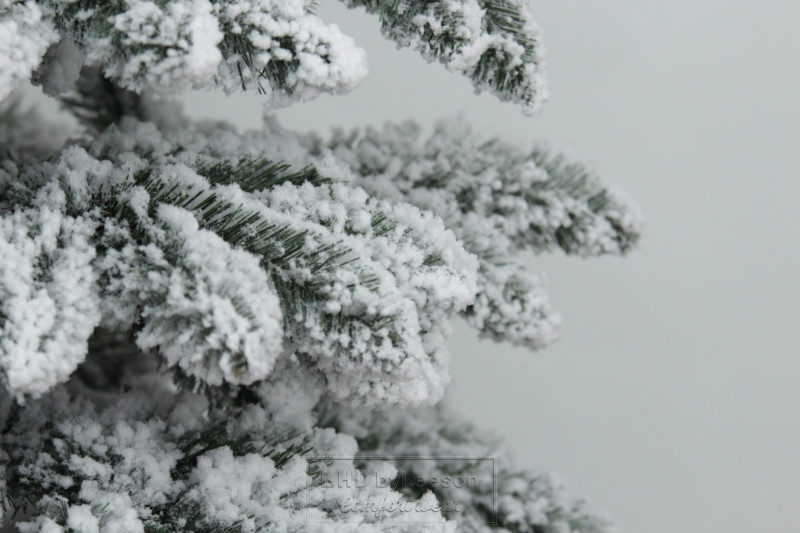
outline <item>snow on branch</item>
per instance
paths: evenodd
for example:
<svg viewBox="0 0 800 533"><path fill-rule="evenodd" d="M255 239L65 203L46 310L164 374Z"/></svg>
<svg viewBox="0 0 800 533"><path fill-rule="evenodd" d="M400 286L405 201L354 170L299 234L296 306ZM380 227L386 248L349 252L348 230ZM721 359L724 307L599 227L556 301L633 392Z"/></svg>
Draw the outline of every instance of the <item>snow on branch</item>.
<svg viewBox="0 0 800 533"><path fill-rule="evenodd" d="M110 219L105 222L100 244L106 251L95 265L100 273L105 323L123 330L137 327L136 340L141 350L158 349L169 367L178 367L187 375L199 378L211 385L250 383L268 375L282 351L282 317L278 300L257 257L230 246L212 231L200 229L197 221L189 211L169 205L159 205L151 219L137 221L138 238L132 236L127 226Z"/></svg>
<svg viewBox="0 0 800 533"><path fill-rule="evenodd" d="M639 208L621 192L607 186L586 167L540 147L526 150L498 139L487 139L473 131L465 121L458 119L438 121L431 135L423 137L421 128L414 123L388 124L380 131L370 128L349 133L338 131L326 144L338 158L347 161L362 178L357 183L372 190L417 204L427 202L432 211L439 213L451 224L449 217L473 214L499 230L516 245L538 252L550 251L559 247L564 252L585 257L609 254L625 254L636 245L640 236L642 223Z"/></svg>
<svg viewBox="0 0 800 533"><path fill-rule="evenodd" d="M197 131L185 128L162 134L153 126L130 119L109 130L86 149L70 146L55 160L29 166L5 191L10 205L38 202L30 196L40 187L50 187L64 195L61 216L87 216L99 228L88 237L100 253L91 263L97 282L89 287L99 298L105 328L134 331L140 349L156 349L170 366L209 385L246 384L265 378L285 351L295 351L325 377L330 393L342 400L350 398L373 404L422 404L439 400L448 380L444 340L449 331L448 318L472 303L476 290L477 262L436 216L410 205L372 198L362 189L323 178L312 167L297 171L282 162L270 163L268 150L257 155L249 150L260 142L249 144L230 130ZM299 145L272 146L272 151L298 160Z"/></svg>
<svg viewBox="0 0 800 533"><path fill-rule="evenodd" d="M215 15L224 34L219 46L224 58L215 81L229 92L240 87L270 94L277 90L272 99L277 104L308 100L323 92L341 93L351 91L367 74L366 53L358 48L352 38L341 33L337 26L326 24L310 11L314 4L308 0L213 0Z"/></svg>
<svg viewBox="0 0 800 533"><path fill-rule="evenodd" d="M545 76L545 54L539 28L533 20L524 0L342 0L350 7L364 7L368 12L379 16L383 34L401 47L410 47L421 53L425 60L441 62L449 70L462 73L470 78L477 92L489 90L503 101L510 101L520 105L525 114L536 114L548 97Z"/></svg>
<svg viewBox="0 0 800 533"><path fill-rule="evenodd" d="M364 191L342 183L331 183L310 167L294 173L263 160L271 157L298 161L309 156L286 131L239 136L227 130L191 133L184 129L162 137L146 126L138 125L128 135L111 132L93 147L112 159L129 157L129 153L116 154L114 146L140 143L132 151L147 154L149 159L167 165L179 160L197 169L214 189L190 194L183 185L160 184L149 193L158 202L175 203L194 212L201 225L220 234L227 241L261 257L282 302L284 314L284 334L292 349L306 355L314 366L324 371L331 391L339 398L364 398L371 403L428 403L441 397L447 381L445 339L450 315L468 306L474 296L476 262L438 218L409 205L370 198ZM335 170L337 164L315 161L320 168ZM224 159L219 160L220 147L229 147ZM180 196L161 195L161 191L180 191ZM214 201L204 205L212 193Z"/></svg>
<svg viewBox="0 0 800 533"><path fill-rule="evenodd" d="M531 271L519 256L508 251L515 249L502 234L493 228L485 228L479 233L477 224L475 233L462 238L466 248L479 257L478 285L480 289L474 303L465 310L463 315L469 324L477 329L483 337L499 342L505 342L535 350L542 349L555 340L561 325L561 315L552 306L548 292L547 280L543 274Z"/></svg>
<svg viewBox="0 0 800 533"><path fill-rule="evenodd" d="M91 263L96 255L92 240L96 222L82 216L71 217L64 213L65 194L57 186L46 186L38 192L34 205L5 213L0 209L0 325L0 384L20 400L27 394L40 395L67 378L84 359L89 337L100 319L99 302L94 288L95 276Z"/></svg>
<svg viewBox="0 0 800 533"><path fill-rule="evenodd" d="M363 190L340 184L328 186L277 187L259 195L270 207L298 218L315 222L333 232L355 255L372 266L372 279L359 280L339 271L331 293L326 287L326 301L311 309L294 309L303 317L293 338L298 351L313 356L319 368L325 371L333 394L340 399L367 394L385 403L425 404L442 396L447 380L447 354L444 341L449 332L448 320L456 312L466 307L474 297L476 263L439 219L410 205L373 200ZM347 323L354 319L362 320L367 327L354 327ZM286 298L295 307L303 298ZM383 378L387 373L393 377L392 382Z"/></svg>
<svg viewBox="0 0 800 533"><path fill-rule="evenodd" d="M151 91L161 95L171 95L193 88L219 87L227 91L256 90L268 96L271 106L312 99L323 92L341 93L351 90L367 73L365 53L335 26L326 24L312 13L306 0L279 1L275 0L133 0L126 2L99 2L92 0L30 0L26 2L13 1L7 6L0 7L0 70L0 99L4 98L15 85L34 76L49 95L69 91L82 64L99 67L110 80L121 88L137 92Z"/></svg>
<svg viewBox="0 0 800 533"><path fill-rule="evenodd" d="M394 465L402 478L414 483L396 483L410 495L421 486L432 491L442 506L446 518L457 522L460 529L482 533L496 531L587 533L610 533L616 530L607 519L591 511L585 501L571 497L561 482L551 474L530 472L519 466L508 451L494 435L478 430L441 404L431 408L388 411L378 415L344 409L322 402L320 411L338 431L354 436L360 445L355 464L368 463L371 457L395 457ZM470 481L463 483L442 483L437 480L458 478Z"/></svg>
<svg viewBox="0 0 800 533"><path fill-rule="evenodd" d="M414 123L388 124L380 131L370 128L363 131L337 132L327 141L312 136L305 140L312 152L320 154L331 152L336 158L349 164L356 175L355 183L377 196L410 203L441 216L445 223L480 261L478 297L465 313L469 321L488 337L538 349L555 338L560 319L549 303L544 278L524 271L518 251L527 249L537 253L559 249L569 254L588 256L628 253L640 238L642 222L638 208L622 193L606 186L584 166L553 155L543 148L524 150L496 139L487 140L476 134L461 120L439 122L430 136L423 137L421 128Z"/></svg>
<svg viewBox="0 0 800 533"><path fill-rule="evenodd" d="M356 444L353 438L320 427L302 433L281 424L272 413L257 405L220 409L209 405L203 398L186 392L172 397L148 394L144 390L110 393L99 408L82 397L70 397L62 386L42 398L22 406L12 405L0 392L0 422L5 429L0 436L0 497L11 504L11 511L25 510L16 526L21 531L80 532L121 531L128 533L200 531L217 532L265 531L304 530L310 525L326 532L341 523L347 530L368 533L380 531L379 522L393 519L390 513L339 513L336 502L347 497L370 497L398 502L406 498L389 487L374 487L367 483L326 487L320 480L335 477L337 469L353 473ZM426 513L427 524L392 525L399 532L441 532L445 520L438 514ZM319 460L325 457L337 457L337 461Z"/></svg>
<svg viewBox="0 0 800 533"><path fill-rule="evenodd" d="M50 45L59 39L52 19L46 16L47 11L34 1L1 0L0 5L0 101L9 96L15 88L29 79L41 62Z"/></svg>

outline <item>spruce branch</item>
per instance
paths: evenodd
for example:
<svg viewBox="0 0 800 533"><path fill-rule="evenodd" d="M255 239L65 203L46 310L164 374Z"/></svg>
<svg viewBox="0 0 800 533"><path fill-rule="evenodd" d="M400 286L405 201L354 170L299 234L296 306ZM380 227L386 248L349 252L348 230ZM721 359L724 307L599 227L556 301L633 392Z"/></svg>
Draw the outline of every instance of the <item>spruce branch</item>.
<svg viewBox="0 0 800 533"><path fill-rule="evenodd" d="M366 56L350 38L342 34L336 26L326 24L313 14L305 0L278 2L271 0L137 0L132 2L81 0L66 2L58 0L42 0L38 2L16 3L6 12L0 12L0 25L8 19L9 28L35 26L31 37L17 36L30 54L14 72L4 67L1 72L11 79L0 79L0 100L10 91L14 84L31 76L44 83L47 93L55 95L67 91L82 64L99 69L105 77L124 90L170 96L191 89L216 87L231 92L242 89L266 94L272 106L311 99L323 92L339 93L351 90L366 75Z"/></svg>
<svg viewBox="0 0 800 533"><path fill-rule="evenodd" d="M222 59L216 45L221 36L211 13L211 6L206 2L199 3L192 10L192 4L178 1L138 2L96 2L92 0L78 0L73 2L48 1L43 3L63 36L72 40L83 50L87 64L100 67L105 75L124 88L138 92L148 89L166 93L185 90L196 84L205 82L214 74L215 63Z"/></svg>
<svg viewBox="0 0 800 533"><path fill-rule="evenodd" d="M477 264L439 219L412 206L372 199L363 190L325 179L311 166L300 170L270 157L211 152L202 133L189 143L186 130L158 133L164 140L177 135L180 150L165 141L154 151L152 126L128 120L102 134L90 148L96 158L77 146L66 149L59 160L28 169L18 182L30 181L28 202L35 203L37 188L53 187L65 196L64 216L88 216L98 227L92 238L98 254L91 264L96 281L97 303L105 328L134 332L139 348L158 351L169 367L212 386L248 384L265 378L287 350L299 353L309 365L324 375L331 393L340 399L357 399L372 404L433 402L442 395L447 378L445 345L449 317L473 302Z"/></svg>
<svg viewBox="0 0 800 533"><path fill-rule="evenodd" d="M96 225L89 217L64 215L65 200L63 192L49 185L36 193L36 205L17 207L9 213L0 212L0 296L0 384L21 400L25 394L40 395L67 378L84 358L87 348L87 340L100 318L94 286L94 273L90 264L96 255L92 240Z"/></svg>
<svg viewBox="0 0 800 533"><path fill-rule="evenodd" d="M326 531L340 525L351 531L367 533L382 529L382 522L399 532L441 531L444 520L439 513L425 513L423 525L412 516L389 512L338 512L340 500L374 498L387 502L404 502L406 497L395 490L366 483L367 470L361 471L354 465L355 440L325 427L297 428L298 416L309 416L312 404L290 401L309 391L286 392L299 381L285 381L294 374L284 373L274 381L264 404L209 406L203 397L185 392L176 393L165 382L160 390L142 375L136 376L151 387L109 391L94 404L80 394L68 395L66 389L81 391L70 383L24 405L13 404L7 395L0 393L0 496L8 500L10 516L23 509L16 517L20 531L43 529L87 531L117 530L133 533L200 531L223 532L305 530L311 523ZM329 484L341 473L360 476L358 485Z"/></svg>
<svg viewBox="0 0 800 533"><path fill-rule="evenodd" d="M497 255L472 241L467 247L480 258L478 278L479 291L474 302L462 314L468 323L479 331L482 337L498 342L505 342L535 350L544 348L556 339L561 323L561 315L551 304L546 280L543 275L530 270L519 257L507 254ZM505 240L501 234L487 232L495 246Z"/></svg>
<svg viewBox="0 0 800 533"><path fill-rule="evenodd" d="M463 314L486 337L536 349L545 346L556 337L561 318L550 305L544 277L526 271L519 253L525 249L538 253L560 249L566 253L585 256L628 253L639 240L642 223L638 208L621 193L608 187L584 166L541 148L524 150L496 139L485 140L460 121L439 121L430 137L423 137L422 129L414 123L388 124L381 130L369 129L347 133L338 130L328 141L312 136L305 140L311 152L320 155L330 150L339 159L348 163L357 176L354 182L376 196L410 203L439 215L479 261L479 292L475 301Z"/></svg>
<svg viewBox="0 0 800 533"><path fill-rule="evenodd" d="M285 183L300 185L307 183L314 185L320 185L334 182L331 178L321 176L313 166L309 165L298 171L288 172L292 166L284 162L275 162L265 157L251 160L242 160L236 163L228 160L206 165L202 164L197 167L197 172L216 185L223 185L236 184L246 192L252 192L270 189Z"/></svg>
<svg viewBox="0 0 800 533"><path fill-rule="evenodd" d="M542 107L548 95L545 85L544 50L539 30L523 0L459 0L455 1L401 0L343 0L348 7L364 7L368 12L379 16L383 35L401 46L416 49L427 61L439 61L450 70L462 73L470 79L477 91L489 90L502 100L519 104L525 114L535 114Z"/></svg>
<svg viewBox="0 0 800 533"><path fill-rule="evenodd" d="M438 122L430 136L423 139L422 129L414 123L388 124L380 131L370 128L364 131L338 132L328 141L314 140L309 144L317 151L328 148L338 157L348 162L361 178L356 183L375 193L403 199L415 203L428 202L422 206L442 215L451 227L460 225L450 217L464 218L469 214L480 216L508 237L514 245L539 253L556 249L583 257L610 254L625 254L634 248L641 235L641 216L637 207L619 191L604 184L599 177L585 166L539 146L525 150L498 139L486 139L474 133L469 125L460 119Z"/></svg>
<svg viewBox="0 0 800 533"><path fill-rule="evenodd" d="M207 418L195 413L196 396L184 395L172 398L171 405L158 404L140 390L107 397L102 410L81 399L68 396L61 388L39 400L16 408L0 436L5 451L0 460L5 468L3 490L11 515L23 509L28 517L28 527L53 523L65 527L92 524L100 530L117 530L129 532L242 531L251 523L264 527L274 523L275 510L299 522L304 516L295 489L287 489L299 481L301 489L313 482L313 465L302 458L309 453L324 454L317 437L270 426L268 415L256 408L211 411ZM212 512L219 503L209 476L222 474L222 469L239 465L259 468L260 473L252 478L252 501L229 494L231 508L219 513ZM261 493L263 486L273 487L269 495ZM261 424L254 424L254 416L261 417ZM299 471L310 472L298 478ZM186 430L195 425L203 429Z"/></svg>
<svg viewBox="0 0 800 533"><path fill-rule="evenodd" d="M340 33L336 27L326 25L312 12L313 4L304 0L288 2L276 2L272 0L214 0L214 14L218 18L223 37L219 45L223 58L216 81L230 92L241 86L242 90L256 89L260 94L280 93L273 96L273 100L280 105L282 100L307 100L316 96L321 92L346 92L352 89L366 73L366 55L350 38Z"/></svg>
<svg viewBox="0 0 800 533"><path fill-rule="evenodd" d="M393 462L398 472L393 485L410 497L417 496L420 491L431 491L439 501L447 518L457 522L462 529L482 533L495 530L515 532L554 533L558 532L609 533L615 530L607 519L591 511L585 501L568 496L563 485L552 475L530 472L520 467L500 441L492 434L475 428L441 404L431 408L387 411L378 416L360 411L345 409L323 400L317 407L323 420L339 431L355 436L360 446L355 463L363 465L377 458L396 458ZM440 480L460 478L471 482L443 484Z"/></svg>

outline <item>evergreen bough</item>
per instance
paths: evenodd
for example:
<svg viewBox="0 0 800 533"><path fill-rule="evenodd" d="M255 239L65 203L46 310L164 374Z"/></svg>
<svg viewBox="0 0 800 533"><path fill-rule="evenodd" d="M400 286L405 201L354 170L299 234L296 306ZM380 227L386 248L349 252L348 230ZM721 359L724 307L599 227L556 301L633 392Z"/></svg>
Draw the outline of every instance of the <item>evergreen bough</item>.
<svg viewBox="0 0 800 533"><path fill-rule="evenodd" d="M5 525L23 532L78 532L426 531L607 532L613 528L549 476L518 468L498 440L457 419L440 401L447 385L449 321L459 315L486 337L539 350L554 339L561 319L548 300L545 280L525 267L524 254L557 251L584 257L626 253L636 246L642 228L637 207L582 165L540 146L526 149L473 132L463 120L439 122L429 137L413 122L323 136L297 135L268 120L261 131L241 134L225 124L191 124L173 97L194 88L258 91L272 107L351 90L366 73L366 54L336 27L323 22L305 0L0 0L0 491ZM474 85L535 114L546 98L542 39L525 3L515 0L345 0L378 16L384 36L468 77ZM23 108L15 91L27 81L40 85L79 121L74 132L55 129L34 109ZM391 484L331 484L345 475L389 477ZM441 486L437 478L471 474L477 486ZM380 501L384 507L343 508L345 501ZM405 475L423 481L410 487L398 481Z"/></svg>

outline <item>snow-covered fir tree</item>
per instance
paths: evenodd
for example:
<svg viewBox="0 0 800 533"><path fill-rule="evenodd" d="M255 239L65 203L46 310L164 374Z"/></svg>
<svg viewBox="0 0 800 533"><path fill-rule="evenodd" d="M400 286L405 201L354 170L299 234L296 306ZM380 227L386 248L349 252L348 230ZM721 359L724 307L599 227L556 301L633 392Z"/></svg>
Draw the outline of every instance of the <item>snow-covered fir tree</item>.
<svg viewBox="0 0 800 533"><path fill-rule="evenodd" d="M585 257L629 252L638 242L642 221L635 205L580 164L542 147L520 147L473 132L462 120L440 122L429 135L414 122L320 135L293 134L269 118L260 131L241 134L225 123L191 123L176 103L187 90L258 91L271 109L353 89L366 73L366 53L348 36L315 15L313 0L0 0L0 493L5 527L24 532L124 533L336 531L497 531L547 533L606 533L613 527L549 475L520 468L497 438L461 421L440 402L448 383L450 321L462 317L488 339L540 350L555 338L561 319L549 302L545 280L525 267L525 256L558 250ZM467 77L478 91L488 91L534 115L547 98L542 38L524 0L345 0L346 5L373 13L385 37ZM15 92L26 83L38 85L78 119L79 128L64 135L34 109L24 109ZM442 483L461 474L475 483Z"/></svg>

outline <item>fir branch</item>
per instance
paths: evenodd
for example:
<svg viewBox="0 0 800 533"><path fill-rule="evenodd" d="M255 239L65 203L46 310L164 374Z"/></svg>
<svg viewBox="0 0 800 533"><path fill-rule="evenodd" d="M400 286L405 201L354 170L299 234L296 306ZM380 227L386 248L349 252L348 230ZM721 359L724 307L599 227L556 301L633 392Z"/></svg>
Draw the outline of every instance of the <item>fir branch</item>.
<svg viewBox="0 0 800 533"><path fill-rule="evenodd" d="M545 86L544 65L544 52L540 34L523 0L463 0L453 1L401 0L343 0L348 7L364 7L368 12L379 16L383 34L400 46L415 48L426 60L442 62L449 70L461 72L470 78L477 91L489 90L502 100L520 104L525 114L536 114L548 96Z"/></svg>
<svg viewBox="0 0 800 533"><path fill-rule="evenodd" d="M484 253L475 252L481 258L478 279L480 290L474 302L462 314L468 323L479 331L481 336L497 342L508 342L516 346L521 346L534 350L542 349L555 340L561 325L561 316L552 306L547 289L547 283L542 275L531 271L520 258L512 255L496 256L484 250ZM504 241L503 236L494 234L495 244ZM469 249L476 251L481 249L473 242Z"/></svg>
<svg viewBox="0 0 800 533"><path fill-rule="evenodd" d="M197 398L190 395L172 399L178 402L164 413L170 423L154 415L150 407L156 402L139 391L110 397L102 411L81 400L70 398L59 390L32 405L20 407L21 414L0 435L0 443L9 451L0 458L0 464L5 467L3 490L12 515L24 509L29 524L53 523L73 527L77 517L85 513L82 523L93 522L102 530L106 528L132 532L241 531L248 521L265 526L275 521L270 514L258 514L243 501L237 517L219 516L210 511L215 503L214 496L204 494L203 475L213 457L226 458L234 464L240 461L257 462L263 470L261 483L273 483L277 496L287 481L298 474L289 463L310 453L325 454L325 449L315 450L314 437L291 430L284 432L267 424L253 427L253 409L227 409L210 413L210 419L201 430L191 431L180 430L180 423L203 424L203 419L185 420ZM283 504L290 513L292 503L267 497L259 502L264 511L277 511ZM258 498L264 486L254 486L254 497ZM315 471L309 462L308 473ZM305 479L294 479L304 485ZM237 501L231 493L232 503Z"/></svg>
<svg viewBox="0 0 800 533"><path fill-rule="evenodd" d="M355 182L376 196L409 202L439 215L479 260L479 292L474 302L463 314L486 337L536 349L542 348L555 339L561 319L549 302L545 278L527 271L518 253L526 249L538 253L559 249L566 253L585 256L628 253L638 242L643 227L638 207L620 192L610 188L584 166L541 148L523 150L496 139L485 140L472 132L468 125L459 120L439 122L431 136L424 138L420 127L413 123L386 125L383 129L335 133L329 141L312 138L307 143L314 154L330 149L340 159L349 163L357 177Z"/></svg>
<svg viewBox="0 0 800 533"><path fill-rule="evenodd" d="M332 179L320 175L314 167L310 165L300 170L293 172L287 172L292 168L290 164L283 162L275 162L265 158L241 160L237 163L230 161L221 161L211 164L201 164L196 167L196 171L215 185L223 185L236 184L246 192L252 192L270 189L285 183L300 185L307 182L316 185L331 183Z"/></svg>
<svg viewBox="0 0 800 533"><path fill-rule="evenodd" d="M415 328L419 318L415 306L387 302L395 311L365 315L362 304L355 304L352 309L341 306L330 293L331 287L343 283L346 293L355 294L365 289L375 294L374 298L380 299L385 291L377 265L351 248L345 235L329 237L310 226L293 227L287 217L265 218L268 212L251 204L235 202L228 191L217 185L204 189L188 189L162 175L150 174L137 180L151 199L148 209L152 217L159 204L168 204L192 212L202 227L213 232L232 245L239 247L261 258L281 301L284 319L284 335L296 350L307 354L318 364L324 364L331 384L338 392L352 394L353 380L381 388L385 375L394 373L395 362L416 358L425 366L428 359ZM410 401L419 401L430 395L440 395L441 385L436 385L432 392L424 389L423 397L407 396ZM314 240L334 238L329 244L307 248L311 236ZM417 387L409 376L396 383L392 387ZM428 269L450 269L447 265L437 265L437 260L427 260ZM135 215L130 208L116 213L131 221ZM389 401L400 401L399 391L391 394ZM382 217L373 218L380 228L386 223ZM405 363L404 369L415 368Z"/></svg>
<svg viewBox="0 0 800 533"><path fill-rule="evenodd" d="M357 183L374 193L406 200L439 213L455 231L470 231L462 226L469 214L486 220L515 244L538 253L559 248L567 253L585 256L627 253L635 247L641 235L641 216L637 207L620 192L604 184L599 177L585 166L540 147L525 151L497 139L486 140L475 134L463 120L438 122L430 138L422 138L422 129L412 123L399 125L387 124L382 131L370 129L337 134L324 144L339 157L348 162L362 178ZM322 147L321 141L316 141L316 151Z"/></svg>
<svg viewBox="0 0 800 533"><path fill-rule="evenodd" d="M497 437L462 420L440 403L434 408L386 411L380 415L342 408L324 400L316 407L322 417L337 430L357 437L359 448L356 463L363 466L376 459L397 458L392 461L398 472L392 486L412 497L418 497L421 492L431 491L439 501L446 517L457 522L460 528L478 533L488 533L494 530L516 532L553 533L557 532L608 533L616 531L607 519L591 511L585 501L570 497L561 483L551 475L527 471L518 465ZM470 482L443 484L442 479L459 479Z"/></svg>
<svg viewBox="0 0 800 533"><path fill-rule="evenodd" d="M87 65L99 68L107 78L123 89L139 93L154 92L160 95L170 95L191 89L216 86L229 92L253 89L268 96L273 106L312 98L323 92L345 92L350 90L367 74L365 53L334 26L326 25L308 9L304 0L277 2L270 0L207 0L199 2L184 0L128 2L97 2L93 0L66 1L46 0L41 2L49 23L55 26L63 38L74 43L81 50Z"/></svg>
<svg viewBox="0 0 800 533"><path fill-rule="evenodd" d="M41 181L64 192L67 216L89 213L99 226L94 239L98 255L93 262L104 327L132 332L141 350L157 350L168 366L213 386L247 384L265 378L288 349L296 352L325 377L331 394L372 404L433 402L441 396L447 379L444 342L450 317L473 301L477 264L440 220L409 205L371 199L363 190L327 180L310 166L299 171L271 158L212 152L196 139L190 141L185 130L154 133L153 126L127 121L118 128L110 128L93 143L92 151L99 159L76 147L65 150L58 162L27 169ZM198 175L187 163L210 177Z"/></svg>
<svg viewBox="0 0 800 533"><path fill-rule="evenodd" d="M219 44L223 58L216 81L229 91L237 89L234 79L243 91L253 88L261 94L270 95L275 102L311 99L321 92L346 92L353 88L366 73L364 52L358 48L350 38L343 35L334 27L324 25L313 12L313 4L302 0L285 3L277 3L270 0L214 0L214 12L218 19L223 36ZM321 76L319 65L323 65L325 76Z"/></svg>
<svg viewBox="0 0 800 533"><path fill-rule="evenodd" d="M216 22L210 14L210 5L197 4L195 11L180 2L163 1L151 2L98 2L91 0L78 0L73 2L43 1L52 13L53 19L62 34L75 42L84 52L88 64L102 69L103 73L125 89L140 92L148 88L163 94L189 89L193 84L205 82L213 74L214 56L218 62L221 57L216 45L221 36L215 28ZM209 55L206 62L191 61L192 55Z"/></svg>
<svg viewBox="0 0 800 533"><path fill-rule="evenodd" d="M10 212L0 215L0 341L0 384L18 399L23 400L26 395L38 396L66 379L84 358L89 337L100 318L98 299L94 291L94 278L91 263L95 254L92 239L96 227L94 221L84 217L64 215L64 193L51 185L37 191L38 205L18 206Z"/></svg>

